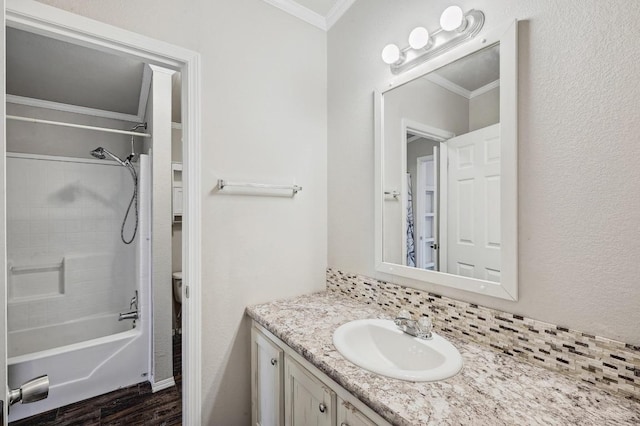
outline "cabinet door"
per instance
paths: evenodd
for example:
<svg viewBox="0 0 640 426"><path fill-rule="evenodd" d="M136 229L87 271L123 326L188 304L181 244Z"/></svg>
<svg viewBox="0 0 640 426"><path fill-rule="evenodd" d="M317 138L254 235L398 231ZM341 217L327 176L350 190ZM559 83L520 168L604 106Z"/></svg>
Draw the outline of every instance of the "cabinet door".
<svg viewBox="0 0 640 426"><path fill-rule="evenodd" d="M283 351L256 329L252 327L252 426L280 426L284 425L283 412L284 408L283 393L283 364L284 358Z"/></svg>
<svg viewBox="0 0 640 426"><path fill-rule="evenodd" d="M287 356L285 368L285 425L290 426L335 426L335 393L309 372Z"/></svg>
<svg viewBox="0 0 640 426"><path fill-rule="evenodd" d="M345 401L338 397L337 406L337 424L340 426L376 426L376 424L351 404Z"/></svg>

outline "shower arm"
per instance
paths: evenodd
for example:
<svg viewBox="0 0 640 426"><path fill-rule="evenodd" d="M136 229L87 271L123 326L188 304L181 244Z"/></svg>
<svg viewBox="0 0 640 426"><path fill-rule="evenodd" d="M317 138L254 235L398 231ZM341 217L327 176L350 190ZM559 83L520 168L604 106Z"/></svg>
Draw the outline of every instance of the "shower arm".
<svg viewBox="0 0 640 426"><path fill-rule="evenodd" d="M132 133L130 142L131 144L131 152L128 158L131 162L136 156L135 150L134 147L134 141L135 143L134 137L135 137ZM143 122L145 123L140 123L135 125L130 131L133 132L137 131L140 128L144 128L146 131L147 127L147 122Z"/></svg>

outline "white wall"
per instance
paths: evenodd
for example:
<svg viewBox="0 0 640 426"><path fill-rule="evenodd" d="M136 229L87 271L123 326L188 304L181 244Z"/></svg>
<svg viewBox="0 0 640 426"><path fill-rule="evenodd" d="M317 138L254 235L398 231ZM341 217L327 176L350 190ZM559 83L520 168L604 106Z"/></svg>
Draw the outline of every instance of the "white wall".
<svg viewBox="0 0 640 426"><path fill-rule="evenodd" d="M498 87L481 95L474 97L469 100L469 131L477 130L500 122L500 103L499 101L500 88Z"/></svg>
<svg viewBox="0 0 640 426"><path fill-rule="evenodd" d="M638 225L640 221L640 179L639 108L640 88L638 84L640 47L635 36L640 32L640 2L629 0L616 2L586 1L551 1L465 0L458 2L464 9L477 8L485 11L487 30L515 17L525 21L519 24L519 295L519 302L508 302L429 284L433 292L639 345L640 341L640 307ZM329 126L328 176L329 188L329 267L412 285L416 282L377 273L374 266L373 179L373 118L372 91L392 76L380 57L380 51L386 43L403 40L417 24L437 29L440 12L451 2L408 0L400 2L370 0L357 2L328 33Z"/></svg>
<svg viewBox="0 0 640 426"><path fill-rule="evenodd" d="M203 424L246 425L250 422L249 330L244 311L246 305L323 289L325 285L326 251L326 116L326 34L260 0L159 2L144 0L131 3L112 0L89 2L78 0L45 0L49 4L200 52L202 56L202 189L203 290L202 369ZM278 183L297 183L305 188L294 198L255 197L219 195L213 191L217 178Z"/></svg>

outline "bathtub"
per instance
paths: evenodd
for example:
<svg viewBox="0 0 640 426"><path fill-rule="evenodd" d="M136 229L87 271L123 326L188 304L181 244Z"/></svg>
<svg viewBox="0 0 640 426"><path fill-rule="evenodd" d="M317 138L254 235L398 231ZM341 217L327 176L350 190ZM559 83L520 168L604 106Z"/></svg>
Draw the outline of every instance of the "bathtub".
<svg viewBox="0 0 640 426"><path fill-rule="evenodd" d="M17 329L8 333L8 382L11 389L17 388L25 382L44 374L49 375L50 389L47 399L28 404L17 404L11 407L9 421L17 420L152 379L152 337L151 260L150 165L148 155L140 155L139 191L140 217L137 253L136 288L139 294L138 298L140 319L136 320L136 327L132 328L132 320L118 321L118 313L112 313L87 316L71 321L37 327Z"/></svg>
<svg viewBox="0 0 640 426"><path fill-rule="evenodd" d="M14 421L36 414L148 380L150 368L148 349L148 338L138 319L136 328L132 328L132 320L118 321L118 314L107 314L62 324L9 333L9 338L12 342L8 360L8 381L10 388L17 388L23 383L43 374L48 374L50 382L50 391L47 399L29 404L18 404L11 407L9 420ZM55 336L57 347L56 342L51 340L51 336Z"/></svg>

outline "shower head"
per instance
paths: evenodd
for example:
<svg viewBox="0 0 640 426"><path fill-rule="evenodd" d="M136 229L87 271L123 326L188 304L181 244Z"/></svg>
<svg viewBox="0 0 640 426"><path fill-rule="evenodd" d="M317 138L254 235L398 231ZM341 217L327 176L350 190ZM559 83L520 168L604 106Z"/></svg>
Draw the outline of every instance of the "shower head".
<svg viewBox="0 0 640 426"><path fill-rule="evenodd" d="M126 166L127 164L122 160L118 157L102 147L98 147L90 152L93 157L100 159L106 159L106 155L110 157L121 165Z"/></svg>
<svg viewBox="0 0 640 426"><path fill-rule="evenodd" d="M105 159L106 157L104 154L104 150L102 147L98 147L90 152L91 155L96 158L101 159Z"/></svg>

